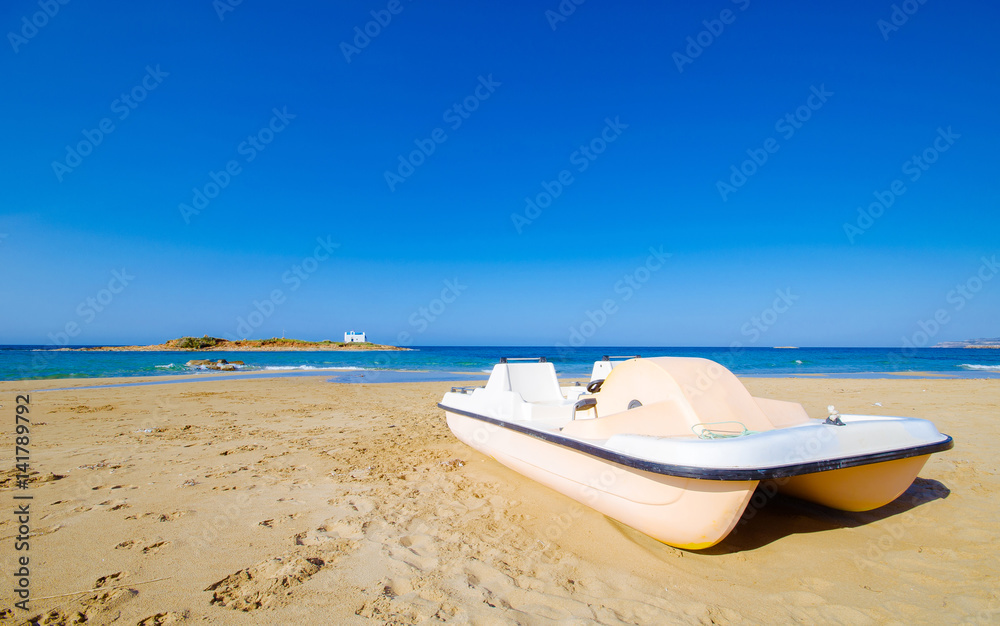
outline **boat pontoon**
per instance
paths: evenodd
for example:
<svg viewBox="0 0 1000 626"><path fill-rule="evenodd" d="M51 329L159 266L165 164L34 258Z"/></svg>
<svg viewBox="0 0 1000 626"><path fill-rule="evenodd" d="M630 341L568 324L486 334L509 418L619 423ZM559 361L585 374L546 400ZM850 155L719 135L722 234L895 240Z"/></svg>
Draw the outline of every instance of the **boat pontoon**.
<svg viewBox="0 0 1000 626"><path fill-rule="evenodd" d="M484 388L455 387L440 402L452 432L463 442L519 472L667 544L688 549L705 549L724 539L735 526L760 481L770 481L781 492L844 511L868 511L893 501L910 486L931 454L950 449L954 442L926 419L838 414L832 407L826 419L811 419L799 403L753 397L728 369L707 359L664 357L615 361L608 357L596 363L589 385L560 387L553 364L542 360L500 359Z"/></svg>

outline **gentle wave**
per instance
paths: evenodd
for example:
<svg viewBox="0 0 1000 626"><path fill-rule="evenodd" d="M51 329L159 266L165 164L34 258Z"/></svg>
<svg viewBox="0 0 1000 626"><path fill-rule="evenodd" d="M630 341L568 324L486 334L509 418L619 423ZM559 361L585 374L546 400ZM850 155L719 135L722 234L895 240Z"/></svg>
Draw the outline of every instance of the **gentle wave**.
<svg viewBox="0 0 1000 626"><path fill-rule="evenodd" d="M488 375L501 356L551 355L558 374L564 377L589 377L594 363L605 354L642 354L646 357L666 356L699 357L719 361L738 375L860 374L905 371L962 377L1000 376L1000 355L984 350L916 348L899 359L899 351L886 348L802 348L792 353L768 348L749 348L737 351L724 348L648 347L609 347L581 348L565 354L555 347L424 347L419 351L393 353L389 356L381 352L334 353L326 352L220 352L183 354L158 352L117 352L57 351L53 346L31 345L27 346L0 346L0 381L135 376L210 375L216 368L198 368L185 365L188 358L246 360L246 365L233 367L241 376L247 373L312 375L339 370L356 378L376 370L429 371L441 376L456 372Z"/></svg>

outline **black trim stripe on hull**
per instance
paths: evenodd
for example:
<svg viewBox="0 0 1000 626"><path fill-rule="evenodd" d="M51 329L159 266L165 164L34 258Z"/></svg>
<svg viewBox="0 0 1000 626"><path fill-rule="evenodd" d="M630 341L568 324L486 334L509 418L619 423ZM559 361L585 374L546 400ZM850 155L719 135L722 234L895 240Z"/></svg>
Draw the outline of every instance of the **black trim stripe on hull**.
<svg viewBox="0 0 1000 626"><path fill-rule="evenodd" d="M952 437L944 434L945 440L936 443L871 454L797 464L757 468L707 468L660 463L626 455L553 433L536 430L512 423L451 407L438 403L438 407L448 412L488 423L592 456L628 467L663 475L705 480L726 481L756 481L789 477L861 466L926 455L951 449L954 445Z"/></svg>

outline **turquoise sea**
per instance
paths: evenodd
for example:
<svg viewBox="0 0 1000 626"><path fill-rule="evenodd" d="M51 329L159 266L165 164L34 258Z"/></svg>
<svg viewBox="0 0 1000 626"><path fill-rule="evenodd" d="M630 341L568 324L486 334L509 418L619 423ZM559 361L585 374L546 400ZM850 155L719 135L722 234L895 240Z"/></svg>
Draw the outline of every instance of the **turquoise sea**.
<svg viewBox="0 0 1000 626"><path fill-rule="evenodd" d="M436 374L440 380L455 372L471 375L487 374L500 357L544 357L553 362L560 376L584 376L589 374L593 363L604 355L691 356L708 358L722 363L739 375L748 376L844 375L865 377L884 375L890 372L909 372L912 376L1000 377L1000 350L989 349L811 348L788 349L766 348L745 348L741 349L676 347L592 347L576 348L532 347L419 347L410 351L250 352L79 352L54 350L46 346L8 346L0 346L0 381L38 379L199 375L218 376L222 374L185 366L189 359L220 359L246 361L242 371L266 375L322 373L316 370L343 369L340 380L419 380Z"/></svg>

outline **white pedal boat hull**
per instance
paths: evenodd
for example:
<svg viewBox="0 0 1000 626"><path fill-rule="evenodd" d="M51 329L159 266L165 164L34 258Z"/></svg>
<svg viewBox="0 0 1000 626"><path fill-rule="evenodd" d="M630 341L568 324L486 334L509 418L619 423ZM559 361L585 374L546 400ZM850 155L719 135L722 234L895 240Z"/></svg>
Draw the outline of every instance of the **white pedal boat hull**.
<svg viewBox="0 0 1000 626"><path fill-rule="evenodd" d="M561 447L519 432L485 423L480 420L446 411L448 424L458 439L515 471L667 544L690 549L702 549L721 541L735 526L756 488L757 481L708 481L665 475L623 466L569 448Z"/></svg>
<svg viewBox="0 0 1000 626"><path fill-rule="evenodd" d="M439 406L445 410L449 427L459 440L526 476L665 543L687 549L703 549L722 541L738 522L760 480L772 481L782 492L847 511L869 510L891 502L907 489L932 453L950 448L953 442L924 419L842 415L843 426L809 419L797 404L752 398L726 368L705 359L661 359L627 360L613 371L596 397L598 418L583 419L575 408L580 392L563 388L559 400L530 381L555 375L550 364L499 364L485 389L446 394ZM689 423L703 423L699 411L729 417L743 410L756 432L742 437L706 440L685 432ZM706 393L692 392L689 384L710 370L714 378ZM615 411L636 400L641 407ZM548 399L525 401L524 396Z"/></svg>

